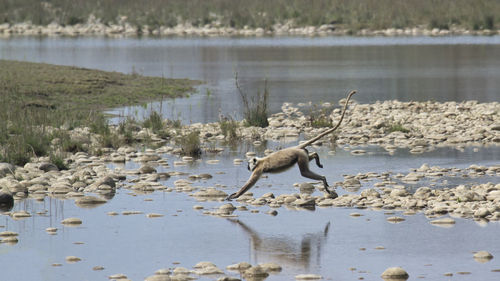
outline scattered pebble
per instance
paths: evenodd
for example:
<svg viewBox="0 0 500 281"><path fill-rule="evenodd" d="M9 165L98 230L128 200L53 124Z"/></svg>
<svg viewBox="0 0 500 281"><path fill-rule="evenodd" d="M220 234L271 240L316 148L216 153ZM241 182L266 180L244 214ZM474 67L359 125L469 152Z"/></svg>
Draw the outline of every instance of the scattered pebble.
<svg viewBox="0 0 500 281"><path fill-rule="evenodd" d="M67 263L75 263L81 261L81 258L74 256L67 256L65 260L66 260Z"/></svg>
<svg viewBox="0 0 500 281"><path fill-rule="evenodd" d="M14 237L20 235L16 232L10 231L2 231L4 232L0 232L0 237Z"/></svg>
<svg viewBox="0 0 500 281"><path fill-rule="evenodd" d="M473 255L474 259L478 262L483 263L490 261L492 258L493 260L493 255L490 253L486 251L481 251L477 252Z"/></svg>
<svg viewBox="0 0 500 281"><path fill-rule="evenodd" d="M122 215L132 215L143 214L143 212L141 211L136 211L132 210L130 211L124 211L123 210Z"/></svg>
<svg viewBox="0 0 500 281"><path fill-rule="evenodd" d="M46 227L46 232L50 234L56 234L57 230L57 228L52 227L48 227L47 229Z"/></svg>
<svg viewBox="0 0 500 281"><path fill-rule="evenodd" d="M270 275L268 274L270 273L265 272L262 267L257 265L258 266L253 266L250 268L244 271L243 276L248 279L251 278L265 278Z"/></svg>
<svg viewBox="0 0 500 281"><path fill-rule="evenodd" d="M124 274L116 274L108 276L108 279L118 280L121 279L127 279L127 276Z"/></svg>
<svg viewBox="0 0 500 281"><path fill-rule="evenodd" d="M146 215L146 217L151 218L156 218L165 216L162 214L154 213L150 213Z"/></svg>
<svg viewBox="0 0 500 281"><path fill-rule="evenodd" d="M409 276L407 272L402 268L400 267L392 267L387 269L382 273L381 277L384 279L388 279L391 280L395 279L396 280L405 280L409 278Z"/></svg>
<svg viewBox="0 0 500 281"><path fill-rule="evenodd" d="M82 220L78 218L72 217L68 218L67 218L60 222L64 225L70 225L68 226L74 225L78 225L82 224Z"/></svg>
<svg viewBox="0 0 500 281"><path fill-rule="evenodd" d="M438 225L453 225L455 224L455 220L451 218L441 218L443 219L438 219L430 221L431 224Z"/></svg>
<svg viewBox="0 0 500 281"><path fill-rule="evenodd" d="M405 219L401 217L393 216L392 217L388 217L386 220L389 222L394 223L399 223L405 221Z"/></svg>
<svg viewBox="0 0 500 281"><path fill-rule="evenodd" d="M314 274L298 274L300 275L296 275L295 278L297 280L317 280L322 279L324 278L320 275Z"/></svg>
<svg viewBox="0 0 500 281"><path fill-rule="evenodd" d="M226 268L226 269L236 271L242 271L247 269L251 267L251 264L250 264L246 262L240 262L240 263L229 265Z"/></svg>

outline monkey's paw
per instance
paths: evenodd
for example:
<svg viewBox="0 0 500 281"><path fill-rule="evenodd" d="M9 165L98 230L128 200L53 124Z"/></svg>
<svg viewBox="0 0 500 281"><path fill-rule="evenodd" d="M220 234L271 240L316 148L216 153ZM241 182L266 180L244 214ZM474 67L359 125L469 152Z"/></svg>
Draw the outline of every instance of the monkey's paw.
<svg viewBox="0 0 500 281"><path fill-rule="evenodd" d="M236 193L234 193L225 198L226 201L231 201L231 200L236 198L236 196L237 198Z"/></svg>
<svg viewBox="0 0 500 281"><path fill-rule="evenodd" d="M337 198L338 196L337 192L334 190L332 190L326 189L328 193L327 196L328 198L333 199Z"/></svg>

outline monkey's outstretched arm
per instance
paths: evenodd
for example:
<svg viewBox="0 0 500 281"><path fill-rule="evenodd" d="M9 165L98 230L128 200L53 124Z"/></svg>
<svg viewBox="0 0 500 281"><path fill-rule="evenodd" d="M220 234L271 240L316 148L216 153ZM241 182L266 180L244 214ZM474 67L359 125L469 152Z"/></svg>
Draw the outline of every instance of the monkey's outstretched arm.
<svg viewBox="0 0 500 281"><path fill-rule="evenodd" d="M243 185L239 191L230 195L225 199L227 200L235 199L237 198L243 194L248 190L258 181L262 174L262 169L260 168L258 168L254 170L251 175L247 182Z"/></svg>

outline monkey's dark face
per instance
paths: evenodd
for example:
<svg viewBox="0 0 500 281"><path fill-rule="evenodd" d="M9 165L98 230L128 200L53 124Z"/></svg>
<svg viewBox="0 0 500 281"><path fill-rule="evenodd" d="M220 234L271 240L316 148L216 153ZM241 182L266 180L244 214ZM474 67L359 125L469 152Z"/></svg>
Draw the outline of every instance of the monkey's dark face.
<svg viewBox="0 0 500 281"><path fill-rule="evenodd" d="M258 162L256 157L251 158L248 162L248 170L253 172L253 171L257 165L257 161Z"/></svg>

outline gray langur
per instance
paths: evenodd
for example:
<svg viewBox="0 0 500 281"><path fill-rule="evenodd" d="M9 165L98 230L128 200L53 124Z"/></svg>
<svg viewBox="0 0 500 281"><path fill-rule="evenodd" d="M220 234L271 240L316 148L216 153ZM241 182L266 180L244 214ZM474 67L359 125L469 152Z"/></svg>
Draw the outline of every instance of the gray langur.
<svg viewBox="0 0 500 281"><path fill-rule="evenodd" d="M226 200L236 199L247 191L256 183L263 173L278 173L289 169L297 163L302 176L308 178L322 181L326 192L333 195L331 190L328 189L328 184L325 176L319 175L313 172L309 168L309 162L315 158L318 167L323 168L320 162L318 154L315 152L309 154L306 148L307 147L326 135L336 130L340 125L344 117L351 96L357 92L352 90L348 95L341 117L336 126L327 130L315 137L307 141L296 146L287 148L274 152L267 156L262 158L254 157L248 161L248 168L252 173L247 182L243 185L239 191L228 196Z"/></svg>

